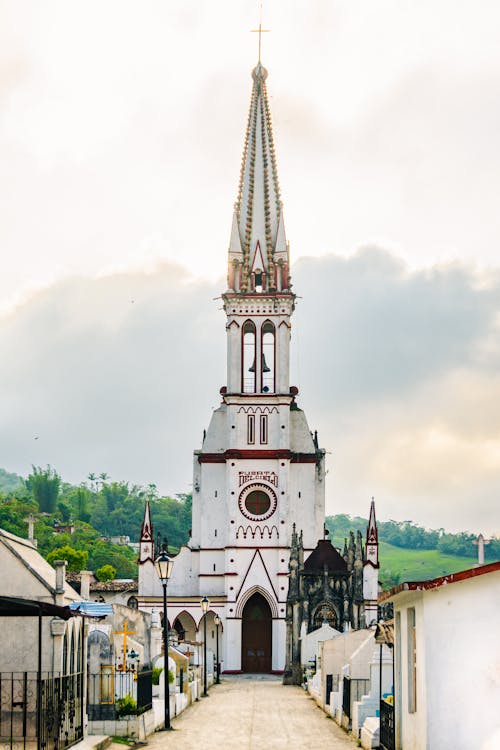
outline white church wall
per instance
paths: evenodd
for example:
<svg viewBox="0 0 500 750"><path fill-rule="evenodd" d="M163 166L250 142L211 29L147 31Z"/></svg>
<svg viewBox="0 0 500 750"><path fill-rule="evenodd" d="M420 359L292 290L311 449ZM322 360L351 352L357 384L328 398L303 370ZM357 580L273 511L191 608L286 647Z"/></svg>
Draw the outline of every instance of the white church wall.
<svg viewBox="0 0 500 750"><path fill-rule="evenodd" d="M272 670L276 672L283 672L285 665L286 630L285 620L281 619L277 620L273 620L272 639Z"/></svg>
<svg viewBox="0 0 500 750"><path fill-rule="evenodd" d="M227 618L226 623L223 653L223 671L230 672L237 672L241 670L241 650L242 646L241 639L241 620L236 620L231 618Z"/></svg>

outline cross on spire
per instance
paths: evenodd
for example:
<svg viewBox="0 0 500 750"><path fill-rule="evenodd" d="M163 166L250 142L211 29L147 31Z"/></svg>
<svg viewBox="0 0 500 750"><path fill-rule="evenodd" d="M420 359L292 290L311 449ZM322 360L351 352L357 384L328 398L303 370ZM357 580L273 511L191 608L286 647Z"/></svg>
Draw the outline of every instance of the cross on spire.
<svg viewBox="0 0 500 750"><path fill-rule="evenodd" d="M262 34L271 31L268 29L263 29L262 26L262 3L260 6L260 17L259 28L251 30L252 33L259 33L258 52L258 63L262 62L261 61L261 44Z"/></svg>

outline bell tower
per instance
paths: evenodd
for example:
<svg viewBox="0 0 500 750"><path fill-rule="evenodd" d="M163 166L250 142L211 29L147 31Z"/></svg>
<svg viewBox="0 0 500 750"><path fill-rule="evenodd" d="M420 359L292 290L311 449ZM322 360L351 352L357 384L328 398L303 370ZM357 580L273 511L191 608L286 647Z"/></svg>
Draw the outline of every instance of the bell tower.
<svg viewBox="0 0 500 750"><path fill-rule="evenodd" d="M199 621L199 597L207 596L223 622L222 657L224 672L283 671L285 666L287 581L294 526L302 532L301 542L305 560L324 533L324 455L297 401L298 389L289 385L291 321L296 299L291 286L289 248L286 238L270 110L266 86L268 73L260 61L252 72L252 89L236 203L234 207L228 250L227 287L222 296L226 321L227 349L227 381L220 390L221 402L212 415L200 449L194 452L192 530L188 545L179 550L169 584L169 612L172 618ZM162 589L151 577L151 585L159 598ZM152 564L148 560L142 567L144 581ZM141 551L142 559L147 555L146 545ZM151 601L144 590L144 604Z"/></svg>

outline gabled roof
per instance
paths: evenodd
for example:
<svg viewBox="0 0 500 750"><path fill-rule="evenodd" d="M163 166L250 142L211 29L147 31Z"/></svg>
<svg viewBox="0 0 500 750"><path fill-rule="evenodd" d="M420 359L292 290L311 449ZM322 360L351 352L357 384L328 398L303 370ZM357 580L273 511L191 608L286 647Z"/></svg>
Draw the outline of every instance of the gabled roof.
<svg viewBox="0 0 500 750"><path fill-rule="evenodd" d="M18 559L25 568L54 596L56 592L56 573L54 568L46 561L29 540L21 538L0 528L0 542L14 557ZM65 582L64 593L67 600L77 600L77 594L67 582ZM2 575L6 575L5 570Z"/></svg>
<svg viewBox="0 0 500 750"><path fill-rule="evenodd" d="M326 565L328 571L332 572L347 573L347 563L336 549L332 545L329 539L318 540L316 548L311 553L304 564L304 572L309 573L319 573L323 572Z"/></svg>

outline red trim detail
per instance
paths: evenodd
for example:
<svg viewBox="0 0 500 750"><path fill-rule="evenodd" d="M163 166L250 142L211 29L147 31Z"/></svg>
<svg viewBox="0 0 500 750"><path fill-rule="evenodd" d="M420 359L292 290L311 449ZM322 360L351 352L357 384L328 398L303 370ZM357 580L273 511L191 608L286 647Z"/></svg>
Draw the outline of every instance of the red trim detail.
<svg viewBox="0 0 500 750"><path fill-rule="evenodd" d="M280 576L289 576L289 573L287 572L278 572L277 575Z"/></svg>
<svg viewBox="0 0 500 750"><path fill-rule="evenodd" d="M271 670L271 674L276 675L282 675L284 674L284 670Z"/></svg>
<svg viewBox="0 0 500 750"><path fill-rule="evenodd" d="M277 449L273 450L267 449L229 449L222 453L200 453L198 456L199 463L223 463L229 459L287 459L294 463L316 463L318 459L316 454L300 453L293 453L287 449Z"/></svg>
<svg viewBox="0 0 500 750"><path fill-rule="evenodd" d="M435 589L445 585L454 583L470 579L492 572L500 571L500 561L490 563L455 573L439 577L435 579L417 582L404 582L381 594L378 598L379 603L402 592L409 591L422 591Z"/></svg>
<svg viewBox="0 0 500 750"><path fill-rule="evenodd" d="M222 674L230 674L234 675L243 674L243 671L241 670L224 670L223 669ZM235 618L231 618L229 619L233 619Z"/></svg>

